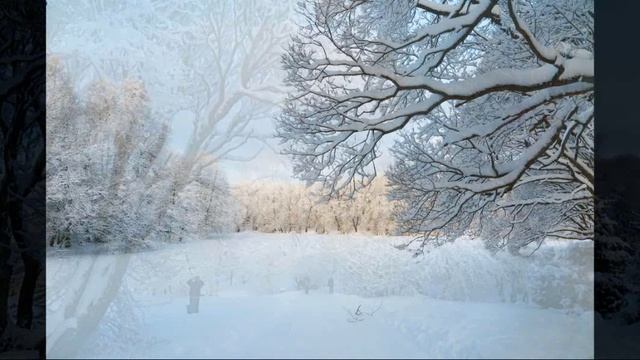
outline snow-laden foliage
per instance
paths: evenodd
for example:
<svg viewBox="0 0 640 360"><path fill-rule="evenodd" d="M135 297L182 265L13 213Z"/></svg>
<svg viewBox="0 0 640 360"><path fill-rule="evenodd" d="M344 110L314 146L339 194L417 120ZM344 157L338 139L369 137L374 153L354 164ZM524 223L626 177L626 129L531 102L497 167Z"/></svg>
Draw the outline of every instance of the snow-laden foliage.
<svg viewBox="0 0 640 360"><path fill-rule="evenodd" d="M82 250L77 245L100 244L99 249L127 250L151 245L159 241L180 241L187 235L207 236L212 233L228 231L234 209L224 176L210 166L203 168L195 178L185 171L181 156L172 153L165 147L169 128L150 112L144 84L136 80L128 80L118 83L103 80L94 82L85 96L77 96L62 64L55 56L47 60L47 138L47 239L50 245L74 246L76 251ZM114 258L96 256L83 259L86 266L94 271L87 274L80 272L71 280L84 285L72 294L71 305L59 313L60 327L48 331L48 349L70 349L81 345L84 333L94 330L118 294L129 264L128 255ZM56 291L48 291L47 295L54 299L59 295ZM91 250L95 246L84 246Z"/></svg>
<svg viewBox="0 0 640 360"><path fill-rule="evenodd" d="M398 219L405 231L422 234L418 252L428 240L451 240L467 231L491 240L491 247L510 246L514 251L530 243L539 243L548 237L581 239L590 238L593 232L593 1L555 1L486 0L474 1L342 1L318 0L299 8L304 19L283 60L288 84L294 88L279 119L279 134L296 164L295 170L301 179L322 183L330 194L356 190L376 177L374 161L379 155L380 141L391 133L401 134L392 150L397 160L389 173L395 199L406 204Z"/></svg>
<svg viewBox="0 0 640 360"><path fill-rule="evenodd" d="M176 161L171 161L165 170L171 181L163 183L166 187L165 194L165 211L159 219L155 232L159 233L160 237L181 241L184 237L203 236L208 236L214 233L221 233L235 231L234 225L236 221L238 210L237 205L223 176L218 170L205 171L196 179L180 188L178 184L181 178L185 176L183 164Z"/></svg>
<svg viewBox="0 0 640 360"><path fill-rule="evenodd" d="M355 197L326 200L321 197L316 189L305 187L300 184L259 182L242 184L235 187L233 192L235 197L241 204L238 219L238 230L244 230L266 232L295 232L299 233L314 232L318 233L337 232L345 233L360 232L381 235L388 235L393 234L395 229L393 215L394 203L387 199L388 187L385 180L382 176L360 192Z"/></svg>
<svg viewBox="0 0 640 360"><path fill-rule="evenodd" d="M333 278L335 293L371 297L420 295L441 300L475 302L497 302L535 304L539 307L588 311L593 310L593 242L548 240L539 250L529 257L515 256L507 252L495 254L484 248L482 242L465 237L426 252L424 257L416 258L409 253L395 250L394 246L407 240L399 237L349 235L283 234L239 233L222 239L194 241L171 245L159 250L134 254L128 267L127 282L135 296L159 296L166 299L188 295L187 280L198 274L205 283L201 293L206 296L213 296L222 292L239 291L255 295L299 290L304 292L305 281L311 294L328 292L328 280ZM51 275L51 284L56 284L67 271L92 272L89 268L82 270L74 267L84 260L70 261L67 257L49 259L54 271ZM72 293L72 287L59 289L53 285L56 293ZM58 307L51 306L52 314L58 312ZM62 299L50 299L56 303Z"/></svg>
<svg viewBox="0 0 640 360"><path fill-rule="evenodd" d="M203 172L196 181L185 181L177 160L172 159L165 147L168 134L167 126L153 117L147 105L148 100L143 82L135 80L126 80L119 84L104 80L93 82L85 98L77 96L59 59L52 57L48 60L47 81L47 235L50 245L69 245L86 242L106 243L116 246L134 247L165 238L176 239L186 232L204 234L225 229L230 196L224 178L220 175ZM181 181L186 187L177 192L174 184Z"/></svg>
<svg viewBox="0 0 640 360"><path fill-rule="evenodd" d="M284 94L278 62L291 27L290 16L292 12L291 1L257 0L236 1L226 0L216 2L193 0L175 2L163 0L143 0L132 2L107 3L91 0L56 0L51 2L48 25L48 42L50 51L73 63L74 86L84 90L89 79L106 78L118 82L132 76L144 79L151 97L151 108L173 122L172 128L181 130L185 138L182 165L185 181L176 184L180 190L202 175L206 168L222 160L248 160L258 153L243 151L245 146L259 148L271 139L265 132L265 121L269 120Z"/></svg>

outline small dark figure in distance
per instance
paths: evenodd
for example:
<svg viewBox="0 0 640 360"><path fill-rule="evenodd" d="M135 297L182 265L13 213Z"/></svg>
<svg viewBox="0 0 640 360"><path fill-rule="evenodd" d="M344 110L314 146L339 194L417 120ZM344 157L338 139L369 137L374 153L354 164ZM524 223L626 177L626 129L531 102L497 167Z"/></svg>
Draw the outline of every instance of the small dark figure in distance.
<svg viewBox="0 0 640 360"><path fill-rule="evenodd" d="M334 282L333 278L329 278L328 283L329 293L332 294L334 293Z"/></svg>
<svg viewBox="0 0 640 360"><path fill-rule="evenodd" d="M189 285L190 289L189 293L190 297L190 302L187 308L187 313L190 314L199 312L199 300L201 295L200 290L204 284L202 280L201 280L199 276L195 276L195 277L191 279L186 283Z"/></svg>

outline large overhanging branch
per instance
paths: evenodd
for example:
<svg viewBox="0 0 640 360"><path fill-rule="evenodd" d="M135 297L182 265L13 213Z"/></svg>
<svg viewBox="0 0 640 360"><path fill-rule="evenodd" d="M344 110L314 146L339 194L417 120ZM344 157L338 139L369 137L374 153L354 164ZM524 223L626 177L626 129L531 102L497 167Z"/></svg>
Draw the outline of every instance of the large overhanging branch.
<svg viewBox="0 0 640 360"><path fill-rule="evenodd" d="M548 6L543 3L526 4L513 0L503 2L476 0L440 3L418 0L405 29L398 29L407 13L404 7L398 11L399 19L388 22L397 28L387 28L366 21L378 21L378 17L367 18L369 13L394 15L393 3L383 11L366 2L338 2L318 0L312 10L301 11L307 22L293 40L283 61L288 73L287 81L294 89L279 120L279 135L288 146L285 152L293 156L298 174L302 179L323 183L330 194L353 189L357 177L365 186L376 173L375 164L381 141L393 133L406 133L395 153L399 159L393 179L407 195L405 199L415 208L406 211L408 219L417 219L416 228L436 230L491 207L495 210L497 199L504 196L502 209L508 201L528 210L572 202L588 209L586 200L593 191L592 151L594 66L591 39L569 39L553 32L578 26L566 17L572 11L562 8L581 5L571 3ZM561 12L541 33L541 26L529 27L531 8L536 6ZM512 193L526 193L532 186L548 189L548 200L512 197ZM571 210L562 219L574 219L577 210Z"/></svg>

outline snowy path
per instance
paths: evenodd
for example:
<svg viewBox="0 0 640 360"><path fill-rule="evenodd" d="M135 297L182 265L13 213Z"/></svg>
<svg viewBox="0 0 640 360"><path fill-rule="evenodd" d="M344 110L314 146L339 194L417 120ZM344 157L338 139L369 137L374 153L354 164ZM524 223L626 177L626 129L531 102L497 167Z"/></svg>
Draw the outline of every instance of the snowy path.
<svg viewBox="0 0 640 360"><path fill-rule="evenodd" d="M385 297L378 299L367 299L348 295L306 294L299 292L288 292L276 295L204 297L199 314L186 315L185 306L187 299L178 299L162 305L145 305L145 321L141 331L155 339L146 346L134 347L127 353L118 355L130 357L165 357L174 358L193 357L252 358L259 357L282 358L360 358L364 357L389 358L513 358L521 357L586 358L591 356L592 318L588 312L578 317L565 314L558 310L541 310L519 305L453 302L417 297ZM362 321L353 322L346 309L355 310L359 304L365 312L380 309L371 316L365 315Z"/></svg>
<svg viewBox="0 0 640 360"><path fill-rule="evenodd" d="M223 240L196 241L132 255L118 296L96 330L83 335L88 339L76 357L130 357L147 358L216 357L220 358L249 357L287 358L297 357L460 358L587 358L593 356L593 315L584 299L591 296L589 265L590 247L583 244L552 244L529 259L489 255L476 242L460 241L430 254L419 261L389 246L398 238L348 236L239 234ZM48 337L62 323L64 306L81 285L65 275L72 271L80 280L84 268L90 273L100 271L93 256L48 257ZM199 314L187 314L188 289L184 282L197 273L205 283ZM295 280L306 276L312 286L309 295L297 289ZM335 280L336 294L330 294L326 285L327 276ZM353 315L359 305L364 314L355 321Z"/></svg>

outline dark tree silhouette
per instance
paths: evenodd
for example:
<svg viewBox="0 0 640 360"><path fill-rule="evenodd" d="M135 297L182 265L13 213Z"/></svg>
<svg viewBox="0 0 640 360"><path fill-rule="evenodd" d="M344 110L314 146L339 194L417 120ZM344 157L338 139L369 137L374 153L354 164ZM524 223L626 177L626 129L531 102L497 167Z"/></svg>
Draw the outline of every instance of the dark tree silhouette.
<svg viewBox="0 0 640 360"><path fill-rule="evenodd" d="M43 282L38 280L43 275L44 265L45 212L44 206L45 162L45 31L44 25L45 1L5 1L0 9L0 76L3 80L0 86L0 293L0 352L38 350L40 357L44 358L44 295ZM31 352L27 356L36 356ZM9 355L18 356L15 352Z"/></svg>

